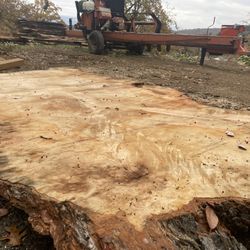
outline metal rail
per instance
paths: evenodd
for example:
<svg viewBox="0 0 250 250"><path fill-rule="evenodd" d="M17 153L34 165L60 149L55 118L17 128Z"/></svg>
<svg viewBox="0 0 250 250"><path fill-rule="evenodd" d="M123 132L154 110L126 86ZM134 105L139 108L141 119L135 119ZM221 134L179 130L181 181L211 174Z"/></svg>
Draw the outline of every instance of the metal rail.
<svg viewBox="0 0 250 250"><path fill-rule="evenodd" d="M111 42L131 43L152 44L168 45L181 46L194 47L212 49L218 49L218 48L224 52L233 53L237 50L238 47L241 42L241 38L235 37L210 36L181 35L175 34L167 34L145 33L121 32L103 32L104 40Z"/></svg>
<svg viewBox="0 0 250 250"><path fill-rule="evenodd" d="M249 55L249 53L246 49L242 44L242 38L237 36L226 36L188 35L173 34L153 33L142 33L117 31L117 32L106 31L102 32L105 42L121 43L127 44L132 43L148 45L165 45L169 47L173 45L173 46L177 46L192 47L201 48L201 54L200 65L204 64L205 57L207 52L211 52L221 54L230 54ZM79 31L67 31L66 34L67 36L76 37L83 37L83 33Z"/></svg>

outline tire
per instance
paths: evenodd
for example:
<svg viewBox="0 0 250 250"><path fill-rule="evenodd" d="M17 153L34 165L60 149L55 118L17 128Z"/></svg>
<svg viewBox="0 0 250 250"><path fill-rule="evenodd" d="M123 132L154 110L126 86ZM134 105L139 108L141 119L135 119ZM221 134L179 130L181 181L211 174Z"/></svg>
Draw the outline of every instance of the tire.
<svg viewBox="0 0 250 250"><path fill-rule="evenodd" d="M129 44L127 47L129 53L135 55L142 55L144 51L145 47L145 45L139 44Z"/></svg>
<svg viewBox="0 0 250 250"><path fill-rule="evenodd" d="M104 44L104 38L101 32L96 30L90 33L88 37L88 45L90 53L99 55L103 53L105 45Z"/></svg>

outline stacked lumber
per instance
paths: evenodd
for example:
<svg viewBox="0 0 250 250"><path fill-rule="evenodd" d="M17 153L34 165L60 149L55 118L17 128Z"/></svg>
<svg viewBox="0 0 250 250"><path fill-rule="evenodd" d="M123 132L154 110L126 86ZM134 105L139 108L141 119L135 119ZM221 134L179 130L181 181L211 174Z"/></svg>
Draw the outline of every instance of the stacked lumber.
<svg viewBox="0 0 250 250"><path fill-rule="evenodd" d="M28 44L34 42L45 44L60 44L78 46L88 46L81 32L79 31L67 31L65 25L60 23L39 21L33 21L24 19L20 19L17 24L18 28L18 34L14 37L0 36L0 43L11 42L19 44ZM75 34L79 34L77 38Z"/></svg>
<svg viewBox="0 0 250 250"><path fill-rule="evenodd" d="M45 44L49 44L53 45L60 44L66 45L81 46L87 46L87 45L86 41L82 38L83 39L78 38L74 38L65 36L66 37L61 36L45 35L41 35L38 37L24 36L20 36L20 39L26 40L26 43L30 43L35 42Z"/></svg>
<svg viewBox="0 0 250 250"><path fill-rule="evenodd" d="M19 35L19 37L14 37L0 36L0 43L9 43L7 42L18 44L23 44L23 45L35 42L38 43L52 45L62 44L63 45L82 46L88 46L86 41L82 38L83 39L71 37L67 37L47 35L42 35L35 37L31 36Z"/></svg>
<svg viewBox="0 0 250 250"><path fill-rule="evenodd" d="M32 21L24 19L20 19L17 23L19 33L31 36L39 36L42 34L60 36L65 36L66 34L66 27L64 24L60 23L51 22L43 21Z"/></svg>

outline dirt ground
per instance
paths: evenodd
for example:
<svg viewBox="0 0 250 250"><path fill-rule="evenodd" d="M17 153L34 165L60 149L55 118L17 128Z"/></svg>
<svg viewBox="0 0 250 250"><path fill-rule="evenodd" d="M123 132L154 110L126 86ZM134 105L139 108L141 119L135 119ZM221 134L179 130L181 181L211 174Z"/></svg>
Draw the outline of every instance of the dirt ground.
<svg viewBox="0 0 250 250"><path fill-rule="evenodd" d="M120 79L127 78L132 79L145 84L172 87L183 92L195 100L213 106L230 109L250 109L250 67L237 64L237 58L231 56L227 56L215 58L213 57L207 58L205 67L198 66L198 58L180 62L176 58L176 50L169 55L158 55L157 53L147 54L143 56L133 56L129 55L124 51L114 51L101 56L97 56L89 54L87 48L83 48L66 46L52 46L35 44L28 46L12 45L0 46L0 57L20 57L26 59L26 64L19 70L34 70L47 69L50 67L63 67L68 66L76 68L83 68L89 71Z"/></svg>

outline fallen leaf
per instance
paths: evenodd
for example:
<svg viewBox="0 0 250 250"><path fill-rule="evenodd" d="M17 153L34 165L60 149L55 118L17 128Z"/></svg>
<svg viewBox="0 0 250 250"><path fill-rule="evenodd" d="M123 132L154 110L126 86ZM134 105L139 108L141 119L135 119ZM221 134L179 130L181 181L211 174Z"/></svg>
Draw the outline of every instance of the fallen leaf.
<svg viewBox="0 0 250 250"><path fill-rule="evenodd" d="M19 229L14 225L5 229L8 234L8 235L1 238L0 239L1 240L7 240L9 245L14 247L15 246L20 246L22 242L22 238L26 235L26 231L21 229Z"/></svg>
<svg viewBox="0 0 250 250"><path fill-rule="evenodd" d="M8 209L2 208L0 208L0 218L5 216L9 213Z"/></svg>
<svg viewBox="0 0 250 250"><path fill-rule="evenodd" d="M210 228L212 230L216 229L217 225L218 227L219 220L214 210L209 206L207 206L205 210L207 221Z"/></svg>
<svg viewBox="0 0 250 250"><path fill-rule="evenodd" d="M53 138L46 137L44 136L40 136L41 139L48 140L53 140Z"/></svg>
<svg viewBox="0 0 250 250"><path fill-rule="evenodd" d="M226 135L230 137L235 137L234 133L231 131L226 131Z"/></svg>
<svg viewBox="0 0 250 250"><path fill-rule="evenodd" d="M238 147L238 148L242 150L247 151L247 149L243 144L239 144Z"/></svg>

